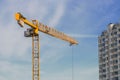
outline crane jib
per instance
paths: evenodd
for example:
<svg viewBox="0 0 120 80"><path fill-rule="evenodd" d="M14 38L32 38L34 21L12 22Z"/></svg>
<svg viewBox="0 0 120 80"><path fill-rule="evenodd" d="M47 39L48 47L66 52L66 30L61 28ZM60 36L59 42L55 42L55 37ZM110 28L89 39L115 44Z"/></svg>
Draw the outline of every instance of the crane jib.
<svg viewBox="0 0 120 80"><path fill-rule="evenodd" d="M38 34L38 31L40 31L47 34L60 39L68 42L71 44L78 44L78 42L74 39L71 37L67 35L62 32L60 32L53 28L49 27L48 26L38 22L37 20L32 20L32 22L28 20L20 13L16 13L15 17L18 22L20 25L21 26L23 27L24 26L23 23L24 23L30 26L31 28L35 29L35 33ZM34 25L34 23L35 23L35 24Z"/></svg>

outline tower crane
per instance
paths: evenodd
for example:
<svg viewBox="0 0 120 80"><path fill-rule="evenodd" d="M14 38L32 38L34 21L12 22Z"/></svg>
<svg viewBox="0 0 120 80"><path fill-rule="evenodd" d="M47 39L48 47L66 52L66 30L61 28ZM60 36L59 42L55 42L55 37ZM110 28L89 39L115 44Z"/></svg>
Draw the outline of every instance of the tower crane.
<svg viewBox="0 0 120 80"><path fill-rule="evenodd" d="M62 32L60 32L53 28L49 27L48 26L41 23L36 20L32 20L30 21L26 18L20 13L19 12L15 14L15 19L16 19L18 24L22 27L24 27L24 23L25 24L29 26L31 27L29 28L25 31L24 32L24 36L27 37L32 37L32 80L40 80L40 60L39 55L40 57L39 48L39 31L40 31L51 36L55 37L68 42L71 44L69 45L78 44L78 42L74 39L71 37L67 35Z"/></svg>

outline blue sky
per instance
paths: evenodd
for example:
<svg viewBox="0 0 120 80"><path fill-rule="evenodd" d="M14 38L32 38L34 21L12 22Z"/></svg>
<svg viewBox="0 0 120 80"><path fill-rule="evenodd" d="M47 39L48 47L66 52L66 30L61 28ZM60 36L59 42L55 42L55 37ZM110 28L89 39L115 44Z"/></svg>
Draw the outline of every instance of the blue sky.
<svg viewBox="0 0 120 80"><path fill-rule="evenodd" d="M70 47L68 43L52 37L47 35L40 32L40 45L41 73L41 80L72 80L72 49L73 47L74 69L74 80L98 80L98 52L97 37L102 31L106 29L108 24L111 23L116 23L120 21L119 13L120 14L119 0L33 0L18 0L1 0L0 3L0 37L1 35L0 42L0 80L9 80L7 79L16 80L32 80L31 72L31 39L29 38L25 38L23 32L29 26L25 26L23 29L19 27L15 20L14 15L16 12L20 12L26 17L30 20L32 19L36 19L45 24L51 27L53 27L60 31L61 31L75 38L79 43L79 45L71 47Z"/></svg>

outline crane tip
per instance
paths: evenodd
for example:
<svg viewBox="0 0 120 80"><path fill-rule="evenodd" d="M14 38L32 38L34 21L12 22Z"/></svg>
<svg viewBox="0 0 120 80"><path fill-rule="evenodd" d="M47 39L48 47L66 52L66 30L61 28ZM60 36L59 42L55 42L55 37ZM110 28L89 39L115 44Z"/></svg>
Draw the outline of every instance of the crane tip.
<svg viewBox="0 0 120 80"><path fill-rule="evenodd" d="M15 14L15 18L17 21L21 19L21 18L26 19L20 12L18 12Z"/></svg>
<svg viewBox="0 0 120 80"><path fill-rule="evenodd" d="M16 13L15 15L15 19L18 20L20 19L20 13Z"/></svg>

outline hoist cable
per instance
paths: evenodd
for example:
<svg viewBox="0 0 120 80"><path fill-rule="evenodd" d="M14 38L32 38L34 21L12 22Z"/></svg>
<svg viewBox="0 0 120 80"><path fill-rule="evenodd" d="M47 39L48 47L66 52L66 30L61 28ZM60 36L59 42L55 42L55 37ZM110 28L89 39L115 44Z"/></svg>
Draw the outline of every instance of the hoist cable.
<svg viewBox="0 0 120 80"><path fill-rule="evenodd" d="M73 47L72 45L72 80L74 80L74 58L73 51L74 53Z"/></svg>

